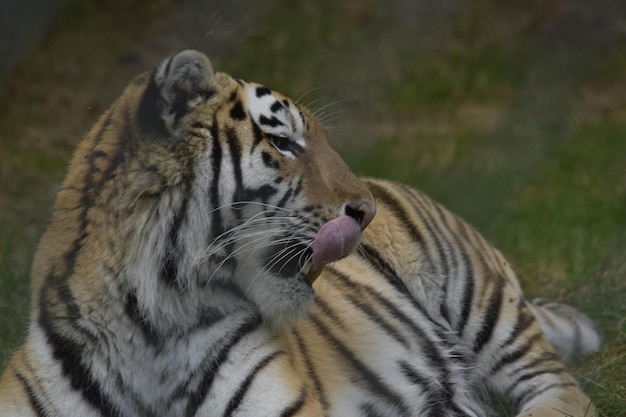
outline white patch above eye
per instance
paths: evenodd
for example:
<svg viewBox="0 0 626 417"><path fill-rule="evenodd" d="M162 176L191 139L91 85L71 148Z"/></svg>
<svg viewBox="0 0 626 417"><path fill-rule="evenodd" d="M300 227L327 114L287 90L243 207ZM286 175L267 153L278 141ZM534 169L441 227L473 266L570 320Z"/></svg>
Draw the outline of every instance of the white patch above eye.
<svg viewBox="0 0 626 417"><path fill-rule="evenodd" d="M300 113L294 106L280 98L274 96L272 92L268 88L253 84L251 84L246 87L247 106L254 121L266 134L282 140L293 142L293 144L300 148L305 148L305 141L303 136L304 122ZM297 155L293 152L273 144L282 155L293 157Z"/></svg>

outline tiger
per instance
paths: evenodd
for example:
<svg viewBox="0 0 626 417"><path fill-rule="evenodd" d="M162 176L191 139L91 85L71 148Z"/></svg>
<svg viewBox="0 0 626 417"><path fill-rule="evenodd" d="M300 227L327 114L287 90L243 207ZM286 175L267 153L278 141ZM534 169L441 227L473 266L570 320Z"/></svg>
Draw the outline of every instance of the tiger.
<svg viewBox="0 0 626 417"><path fill-rule="evenodd" d="M474 228L420 192L405 185L379 179L357 177L331 147L322 123L302 104L264 86L215 71L205 53L187 49L165 59L151 71L135 77L77 147L55 201L51 219L37 249L32 269L30 323L25 339L7 365L0 381L0 416L423 416L493 416L498 411L493 403L494 396L506 399L519 417L593 416L597 412L558 354L587 354L599 349L599 337L590 318L572 307L552 301L527 301L509 263Z"/></svg>

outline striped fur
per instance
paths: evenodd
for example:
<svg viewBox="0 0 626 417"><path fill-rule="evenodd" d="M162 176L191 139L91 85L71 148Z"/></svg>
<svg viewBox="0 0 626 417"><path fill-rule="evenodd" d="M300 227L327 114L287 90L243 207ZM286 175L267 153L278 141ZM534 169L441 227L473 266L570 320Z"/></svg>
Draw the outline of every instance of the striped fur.
<svg viewBox="0 0 626 417"><path fill-rule="evenodd" d="M592 321L584 314L571 306L548 299L536 298L529 303L529 307L538 321L541 328L549 342L566 362L582 358L598 350L600 346L600 339L597 331Z"/></svg>
<svg viewBox="0 0 626 417"><path fill-rule="evenodd" d="M32 312L28 335L0 379L0 416L484 416L490 414L489 391L510 399L519 416L593 416L593 408L546 339L569 356L571 345L584 354L597 348L598 337L588 319L571 307L525 300L512 270L500 254L467 224L415 190L386 181L356 178L327 143L321 124L302 106L268 88L214 73L205 55L186 50L165 60L151 73L138 76L99 121L78 148L57 197L51 221L36 254L32 275ZM321 226L340 216L351 216L364 228L357 251L325 267L312 286L311 255Z"/></svg>

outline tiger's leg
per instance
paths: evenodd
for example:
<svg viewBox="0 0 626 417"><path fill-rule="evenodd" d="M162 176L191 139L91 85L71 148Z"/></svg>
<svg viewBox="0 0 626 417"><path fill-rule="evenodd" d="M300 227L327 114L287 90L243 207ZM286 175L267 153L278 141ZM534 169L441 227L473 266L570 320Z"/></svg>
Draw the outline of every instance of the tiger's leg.
<svg viewBox="0 0 626 417"><path fill-rule="evenodd" d="M549 343L558 353L565 363L584 358L599 350L601 342L600 337L593 321L586 315L572 306L552 300L539 298L528 301L528 306L537 320Z"/></svg>
<svg viewBox="0 0 626 417"><path fill-rule="evenodd" d="M537 321L516 286L504 278L499 278L484 292L488 297L484 301L482 324L477 327L473 339L473 349L478 354L479 367L483 372L490 390L509 398L515 408L518 417L590 417L596 415L590 400L581 390L576 381L567 371L563 363L548 342Z"/></svg>

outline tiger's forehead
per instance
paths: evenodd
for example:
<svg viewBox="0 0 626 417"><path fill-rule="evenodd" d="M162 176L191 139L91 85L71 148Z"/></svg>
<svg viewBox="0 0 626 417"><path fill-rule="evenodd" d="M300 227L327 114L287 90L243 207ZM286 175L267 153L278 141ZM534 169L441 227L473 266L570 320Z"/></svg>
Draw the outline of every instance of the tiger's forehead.
<svg viewBox="0 0 626 417"><path fill-rule="evenodd" d="M301 146L305 148L305 129L307 125L303 112L295 105L293 101L279 93L275 92L264 86L254 83L244 83L242 87L243 89L243 98L246 102L246 107L254 122L267 134L289 139Z"/></svg>

